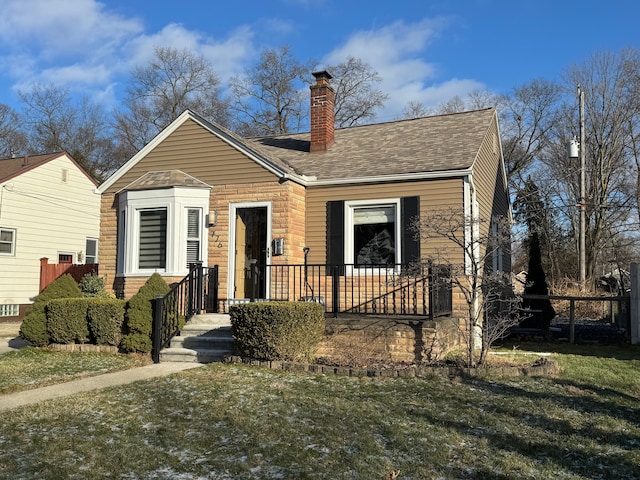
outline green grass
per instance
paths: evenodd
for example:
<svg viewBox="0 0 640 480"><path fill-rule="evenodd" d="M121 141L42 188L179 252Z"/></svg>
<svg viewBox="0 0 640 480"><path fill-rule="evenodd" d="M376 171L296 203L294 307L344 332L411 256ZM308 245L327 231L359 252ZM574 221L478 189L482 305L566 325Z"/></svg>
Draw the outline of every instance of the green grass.
<svg viewBox="0 0 640 480"><path fill-rule="evenodd" d="M93 375L126 369L148 363L143 357L131 355L117 355L105 353L69 352L57 352L49 350L27 347L22 349L0 355L0 394L4 394L31 389Z"/></svg>
<svg viewBox="0 0 640 480"><path fill-rule="evenodd" d="M559 378L454 379L356 378L276 371L241 365L214 364L172 376L24 407L0 414L0 478L42 479L75 478L171 479L383 479L393 471L401 470L398 479L519 478L603 479L616 478L634 479L640 476L640 391L638 385L640 350L636 348L575 349L552 355L565 370Z"/></svg>

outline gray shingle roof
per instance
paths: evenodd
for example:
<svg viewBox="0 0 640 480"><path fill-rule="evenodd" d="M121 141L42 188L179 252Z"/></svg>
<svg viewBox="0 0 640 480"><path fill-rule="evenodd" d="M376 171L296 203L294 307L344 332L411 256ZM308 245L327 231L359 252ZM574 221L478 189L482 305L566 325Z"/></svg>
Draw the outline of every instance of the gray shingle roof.
<svg viewBox="0 0 640 480"><path fill-rule="evenodd" d="M123 190L145 190L176 187L212 188L209 185L179 170L168 170L166 171L154 171L148 172L126 186Z"/></svg>
<svg viewBox="0 0 640 480"><path fill-rule="evenodd" d="M309 153L309 133L283 135L247 140L245 144L278 163L287 165L298 175L315 176L319 180L325 180L457 170L467 169L472 166L493 119L496 110L490 109L405 120L339 129L335 130L335 143L327 152Z"/></svg>

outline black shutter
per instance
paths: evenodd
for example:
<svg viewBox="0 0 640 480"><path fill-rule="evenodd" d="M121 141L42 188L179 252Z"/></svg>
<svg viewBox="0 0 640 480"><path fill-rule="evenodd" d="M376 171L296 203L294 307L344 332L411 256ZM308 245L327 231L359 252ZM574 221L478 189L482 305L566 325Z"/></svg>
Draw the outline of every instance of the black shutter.
<svg viewBox="0 0 640 480"><path fill-rule="evenodd" d="M403 197L400 204L401 208L401 226L401 253L402 257L401 262L405 265L418 261L420 258L420 240L416 237L417 232L414 230L413 225L416 219L418 219L420 213L419 209L420 201L420 197L416 196L412 197Z"/></svg>
<svg viewBox="0 0 640 480"><path fill-rule="evenodd" d="M344 201L329 201L327 204L327 263L329 266L344 265Z"/></svg>

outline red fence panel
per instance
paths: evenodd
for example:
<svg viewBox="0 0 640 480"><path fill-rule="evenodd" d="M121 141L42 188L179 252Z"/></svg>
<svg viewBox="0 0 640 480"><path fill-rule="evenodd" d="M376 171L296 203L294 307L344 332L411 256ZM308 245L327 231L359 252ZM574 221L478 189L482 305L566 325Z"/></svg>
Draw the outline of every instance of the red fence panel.
<svg viewBox="0 0 640 480"><path fill-rule="evenodd" d="M40 285L39 292L41 292L56 279L65 274L70 274L78 283L84 275L91 273L98 274L98 264L68 264L64 263L60 264L48 264L48 258L40 258Z"/></svg>

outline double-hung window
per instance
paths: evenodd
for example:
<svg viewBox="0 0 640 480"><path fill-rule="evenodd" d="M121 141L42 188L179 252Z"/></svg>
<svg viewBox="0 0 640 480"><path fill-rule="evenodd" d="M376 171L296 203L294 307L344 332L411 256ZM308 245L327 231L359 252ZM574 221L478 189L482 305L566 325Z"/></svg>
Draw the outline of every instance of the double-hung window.
<svg viewBox="0 0 640 480"><path fill-rule="evenodd" d="M15 250L16 230L7 228L0 228L0 255L15 255Z"/></svg>
<svg viewBox="0 0 640 480"><path fill-rule="evenodd" d="M187 208L187 226L186 231L187 235L186 246L186 252L187 266L188 266L201 260L202 226L202 209L192 208Z"/></svg>
<svg viewBox="0 0 640 480"><path fill-rule="evenodd" d="M94 264L98 263L98 240L93 238L87 238L85 244L85 264Z"/></svg>
<svg viewBox="0 0 640 480"><path fill-rule="evenodd" d="M372 266L385 267L392 267L399 262L399 250L398 245L399 233L397 219L398 202L389 204L369 205L349 205L350 211L348 228L351 234L348 247L351 251L351 260L356 268Z"/></svg>

